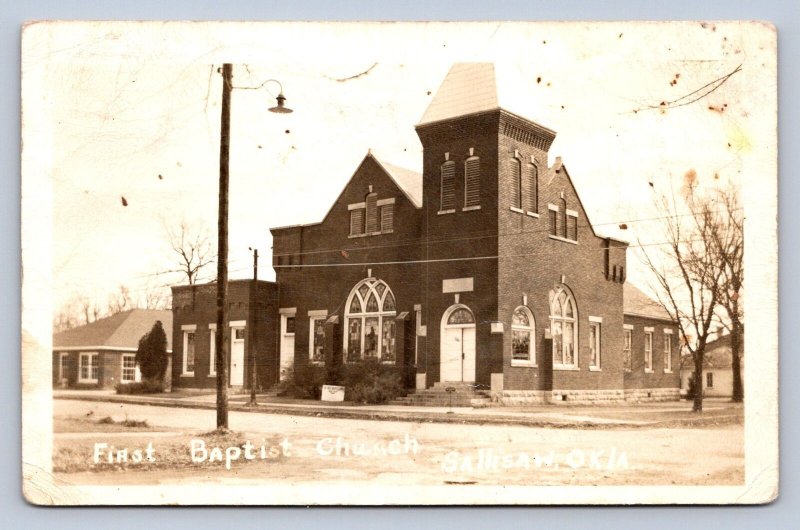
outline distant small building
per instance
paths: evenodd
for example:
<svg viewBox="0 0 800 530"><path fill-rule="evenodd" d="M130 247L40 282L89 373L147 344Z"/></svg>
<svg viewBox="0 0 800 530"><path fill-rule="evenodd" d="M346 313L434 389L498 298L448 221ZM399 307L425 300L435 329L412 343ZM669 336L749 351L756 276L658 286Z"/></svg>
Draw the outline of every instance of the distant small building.
<svg viewBox="0 0 800 530"><path fill-rule="evenodd" d="M733 377L731 339L729 333L706 344L702 381L704 396L709 397L731 397L733 393ZM694 365L691 355L686 355L682 357L681 368L681 393L687 392L694 373ZM744 375L744 354L743 350L740 354L740 362L742 379ZM745 341L742 337L742 347Z"/></svg>
<svg viewBox="0 0 800 530"><path fill-rule="evenodd" d="M53 383L54 387L103 388L113 388L116 384L139 381L141 377L135 359L139 340L145 333L149 332L156 321L161 321L167 338L167 352L171 358L172 348L172 311L166 310L131 309L88 324L53 334Z"/></svg>

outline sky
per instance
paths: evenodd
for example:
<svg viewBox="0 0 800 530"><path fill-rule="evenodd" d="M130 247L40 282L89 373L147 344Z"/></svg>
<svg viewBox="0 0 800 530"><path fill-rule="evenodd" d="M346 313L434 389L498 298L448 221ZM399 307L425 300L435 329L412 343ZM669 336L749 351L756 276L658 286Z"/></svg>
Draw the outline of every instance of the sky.
<svg viewBox="0 0 800 530"><path fill-rule="evenodd" d="M272 279L270 227L320 221L370 148L383 161L420 171L423 151L414 129L450 67L457 62L494 62L501 106L558 132L549 159L561 156L597 231L633 242L658 239L652 192L680 187L687 173L694 170L701 186L734 182L754 209L775 198L759 196L758 181L775 178L775 38L769 27L753 23L247 23L112 23L34 24L23 35L23 247L41 247L43 274L55 307L82 296L102 303L122 284L136 295L183 281L179 275L160 273L178 265L165 235L185 220L197 233L205 231L216 249L221 63L233 63L235 87L265 86L256 90L234 89L232 96L230 171L230 278L252 277L251 246L260 249L259 278ZM649 280L632 247L628 257L629 280L641 286ZM279 81L293 114L268 113L279 88ZM719 79L735 71L718 88L694 102L689 94Z"/></svg>

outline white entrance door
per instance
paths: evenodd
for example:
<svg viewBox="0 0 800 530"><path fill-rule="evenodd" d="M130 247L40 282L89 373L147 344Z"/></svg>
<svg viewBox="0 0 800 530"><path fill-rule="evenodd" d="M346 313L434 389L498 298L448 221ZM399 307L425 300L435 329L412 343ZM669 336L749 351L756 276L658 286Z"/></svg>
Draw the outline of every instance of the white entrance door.
<svg viewBox="0 0 800 530"><path fill-rule="evenodd" d="M230 386L243 386L244 382L245 350L245 327L231 327L231 354L230 377Z"/></svg>
<svg viewBox="0 0 800 530"><path fill-rule="evenodd" d="M466 308L462 306L448 310L443 319L440 354L440 382L475 382L475 325L471 312Z"/></svg>
<svg viewBox="0 0 800 530"><path fill-rule="evenodd" d="M280 359L280 380L284 380L293 366L294 358L295 320L295 315L281 315L281 322Z"/></svg>

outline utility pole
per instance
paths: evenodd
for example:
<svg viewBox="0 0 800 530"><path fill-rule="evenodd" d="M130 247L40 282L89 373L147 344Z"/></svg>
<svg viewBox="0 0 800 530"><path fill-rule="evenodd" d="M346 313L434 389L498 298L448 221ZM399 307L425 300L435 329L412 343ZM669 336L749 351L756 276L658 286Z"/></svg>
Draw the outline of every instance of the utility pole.
<svg viewBox="0 0 800 530"><path fill-rule="evenodd" d="M228 372L230 333L227 316L228 308L227 296L228 278L228 208L230 135L231 93L233 88L232 75L232 64L226 62L222 68L223 85L221 111L221 121L219 175L218 242L217 305L217 332L215 337L217 378L217 430L228 430ZM276 99L277 105L268 109L270 112L284 114L294 112L286 106L281 83L274 79L268 79L259 85L250 87L235 87L239 89L256 90L271 82L279 83L280 91ZM255 375L253 375L253 388L251 392L255 392ZM255 402L255 394L251 393L251 399ZM257 265L253 276L257 274Z"/></svg>
<svg viewBox="0 0 800 530"><path fill-rule="evenodd" d="M227 294L228 272L227 264L228 252L228 206L230 131L230 114L232 79L232 66L229 62L222 66L223 85L221 109L221 124L219 174L218 242L217 301L217 330L215 338L217 383L217 430L228 430L228 352L226 336L228 331L227 326Z"/></svg>
<svg viewBox="0 0 800 530"><path fill-rule="evenodd" d="M253 249L253 284L250 299L250 321L249 340L251 379L250 406L256 406L257 402L256 398L257 376L256 347L255 344L257 335L256 333L258 289L258 249Z"/></svg>

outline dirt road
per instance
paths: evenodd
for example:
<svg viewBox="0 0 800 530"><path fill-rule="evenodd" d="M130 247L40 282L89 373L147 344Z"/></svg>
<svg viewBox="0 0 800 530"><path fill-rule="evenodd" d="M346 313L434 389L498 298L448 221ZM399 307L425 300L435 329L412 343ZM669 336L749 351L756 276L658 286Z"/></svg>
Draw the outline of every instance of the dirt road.
<svg viewBox="0 0 800 530"><path fill-rule="evenodd" d="M156 462L167 444L178 444L186 464L166 470L150 466L147 462L124 464L126 472L101 470L76 473L59 473L59 479L78 484L168 484L193 482L276 483L309 484L362 482L389 484L593 485L717 485L741 484L744 480L743 431L741 424L702 428L585 430L493 425L465 425L378 421L235 412L230 413L230 428L253 445L249 460L240 448L219 447L220 462L207 466L214 447L197 443L192 462L191 439L214 428L215 411L207 410L55 400L55 417L93 418L112 417L145 420L156 432L113 432L55 433L55 452L68 450L91 463L97 443L108 445L100 450L101 461L114 449L125 448L132 452L151 443Z"/></svg>

